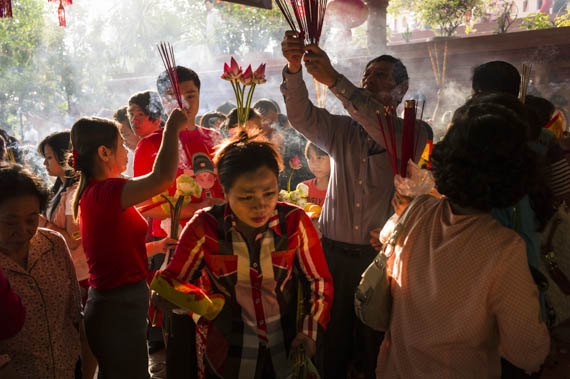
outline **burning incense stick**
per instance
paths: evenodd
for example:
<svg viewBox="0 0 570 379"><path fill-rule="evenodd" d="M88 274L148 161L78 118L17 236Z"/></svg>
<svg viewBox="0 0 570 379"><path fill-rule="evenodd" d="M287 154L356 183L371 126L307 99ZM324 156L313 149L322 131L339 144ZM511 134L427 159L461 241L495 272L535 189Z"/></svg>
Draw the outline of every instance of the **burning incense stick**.
<svg viewBox="0 0 570 379"><path fill-rule="evenodd" d="M327 94L328 88L326 85L319 82L315 79L314 78L315 92L317 106L321 108L325 108L326 104Z"/></svg>
<svg viewBox="0 0 570 379"><path fill-rule="evenodd" d="M448 46L446 41L444 45L443 52L442 62L440 64L440 60L438 52L438 45L434 43L433 48L428 45L428 51L437 87L440 88L444 85L446 76Z"/></svg>
<svg viewBox="0 0 570 379"><path fill-rule="evenodd" d="M397 167L395 162L394 161L394 156L392 152L390 150L388 142L385 131L385 128L383 124L381 112L377 110L377 116L380 128L383 138L388 157L393 173L395 176L397 173ZM387 127L387 123L386 121L386 125Z"/></svg>
<svg viewBox="0 0 570 379"><path fill-rule="evenodd" d="M527 64L523 64L522 71L521 81L520 98L519 96L520 101L524 104L526 99L527 92L530 81L530 77L532 70L532 65Z"/></svg>
<svg viewBox="0 0 570 379"><path fill-rule="evenodd" d="M414 99L405 101L404 118L402 123L400 147L401 152L400 157L400 167L398 167L398 160L396 140L396 130L395 125L399 122L394 107L384 106L384 118L380 111L377 111L377 116L385 147L393 174L406 177L408 162L415 159L417 149L417 145L421 131L422 126L423 108L426 102L423 102L421 110L420 119L417 121L417 103Z"/></svg>
<svg viewBox="0 0 570 379"><path fill-rule="evenodd" d="M304 40L306 44L318 44L321 36L327 5L327 0L275 0L281 12L292 30L299 32Z"/></svg>
<svg viewBox="0 0 570 379"><path fill-rule="evenodd" d="M173 93L177 101L180 108L183 108L176 69L176 65L173 48L170 43L161 42L157 46L158 49L169 78L171 85Z"/></svg>
<svg viewBox="0 0 570 379"><path fill-rule="evenodd" d="M407 166L408 160L414 159L414 155L415 145L414 141L416 132L416 100L407 100L405 102L401 149L401 167L400 174L402 177L406 177Z"/></svg>

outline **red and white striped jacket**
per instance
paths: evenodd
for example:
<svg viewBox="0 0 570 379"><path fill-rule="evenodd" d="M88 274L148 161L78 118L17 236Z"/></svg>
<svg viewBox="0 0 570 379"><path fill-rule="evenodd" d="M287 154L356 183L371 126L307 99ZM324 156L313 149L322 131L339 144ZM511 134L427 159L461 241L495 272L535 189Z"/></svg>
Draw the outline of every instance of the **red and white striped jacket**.
<svg viewBox="0 0 570 379"><path fill-rule="evenodd" d="M209 327L206 350L209 366L221 376L227 378L254 378L259 346L264 345L271 351L273 367L278 378L287 377L291 372L292 366L288 358L290 344L297 333L301 331L315 340L319 326L325 329L328 322L333 293L332 279L328 269L317 233L310 219L302 209L285 203L277 203L274 213L268 222L268 228L257 236L255 246L251 251L243 236L236 228L236 219L228 205L221 205L197 212L184 229L173 258L166 270L184 281L191 282L197 280L204 269L208 273L213 293L223 294L226 298L226 305ZM298 285L303 287L304 299L304 315L301 326L296 326Z"/></svg>

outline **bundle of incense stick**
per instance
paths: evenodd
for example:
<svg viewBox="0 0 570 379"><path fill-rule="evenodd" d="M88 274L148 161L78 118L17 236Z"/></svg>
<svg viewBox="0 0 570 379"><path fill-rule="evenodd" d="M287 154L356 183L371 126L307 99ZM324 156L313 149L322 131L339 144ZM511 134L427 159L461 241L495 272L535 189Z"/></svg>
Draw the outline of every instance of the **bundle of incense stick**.
<svg viewBox="0 0 570 379"><path fill-rule="evenodd" d="M327 4L327 0L275 0L284 17L292 30L299 32L307 44L318 44L321 36Z"/></svg>
<svg viewBox="0 0 570 379"><path fill-rule="evenodd" d="M438 51L438 45L434 43L433 50L428 44L428 51L436 83L438 88L440 88L444 85L446 76L447 60L447 49L448 51L447 40L444 45L442 61L440 65L440 61Z"/></svg>
<svg viewBox="0 0 570 379"><path fill-rule="evenodd" d="M423 104L421 111L420 119L417 121L417 108L415 100L407 100L405 103L404 116L402 128L401 153L400 158L400 166L398 169L397 148L395 134L395 123L398 122L396 113L394 107L385 107L384 118L380 111L377 111L377 116L384 141L389 161L394 175L406 176L408 160L413 160L416 155L418 141L422 123L423 111Z"/></svg>
<svg viewBox="0 0 570 379"><path fill-rule="evenodd" d="M174 95L177 101L180 108L183 109L177 75L175 58L173 48L170 43L161 42L157 46L158 49L169 78Z"/></svg>
<svg viewBox="0 0 570 379"><path fill-rule="evenodd" d="M530 77L532 69L532 65L524 64L523 63L521 81L520 97L520 101L524 104L526 99L526 96L530 80Z"/></svg>

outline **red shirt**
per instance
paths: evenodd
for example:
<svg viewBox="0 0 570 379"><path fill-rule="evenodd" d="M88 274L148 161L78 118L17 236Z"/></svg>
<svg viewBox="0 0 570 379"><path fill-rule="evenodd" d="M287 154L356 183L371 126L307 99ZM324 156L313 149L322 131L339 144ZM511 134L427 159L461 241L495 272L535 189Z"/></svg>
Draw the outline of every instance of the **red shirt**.
<svg viewBox="0 0 570 379"><path fill-rule="evenodd" d="M124 185L127 179L121 178L113 178L102 181L91 180L83 192L80 202L80 229L83 246L89 268L89 283L91 287L104 290L116 288L120 286L141 281L147 278L148 268L145 241L148 224L134 206L122 211L121 202L121 196Z"/></svg>
<svg viewBox="0 0 570 379"><path fill-rule="evenodd" d="M315 178L302 182L307 185L309 189L307 200L309 202L318 205L322 207L326 196L327 190L321 190L316 187L316 178Z"/></svg>
<svg viewBox="0 0 570 379"><path fill-rule="evenodd" d="M194 178L202 188L202 193L200 198L192 197L191 202L200 202L206 198L223 198L223 192L217 177L214 172L212 160L215 146L221 141L221 135L217 131L196 126L196 129L192 131L186 130L182 131L179 136L181 150L180 153L177 177L183 174L186 174ZM155 160L162 141L163 129L157 130L140 140L135 151L134 162L134 177L145 175L152 171ZM203 169L199 172L200 176L196 176L193 166L193 159L196 159L198 155L202 155L202 158L207 157L209 163L206 162L206 166L211 166L211 170ZM160 227L161 219L152 219L152 234L156 237L164 237L168 234ZM176 191L176 182L174 181L168 192L172 196ZM180 223L182 227L187 223L188 219L181 219Z"/></svg>

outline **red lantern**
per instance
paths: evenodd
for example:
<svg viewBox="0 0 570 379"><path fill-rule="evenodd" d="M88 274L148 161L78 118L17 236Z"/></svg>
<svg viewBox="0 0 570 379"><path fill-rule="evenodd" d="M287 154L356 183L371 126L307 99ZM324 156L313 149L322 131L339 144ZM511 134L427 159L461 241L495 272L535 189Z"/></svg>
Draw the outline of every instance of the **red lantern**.
<svg viewBox="0 0 570 379"><path fill-rule="evenodd" d="M341 24L346 29L352 29L362 24L367 20L369 12L368 6L361 0L333 0L328 3L326 17L328 22Z"/></svg>
<svg viewBox="0 0 570 379"><path fill-rule="evenodd" d="M13 17L12 12L11 0L0 0L0 18L9 18Z"/></svg>
<svg viewBox="0 0 570 379"><path fill-rule="evenodd" d="M62 27L66 27L66 23L65 10L61 1L60 0L60 4L58 10L59 26Z"/></svg>

